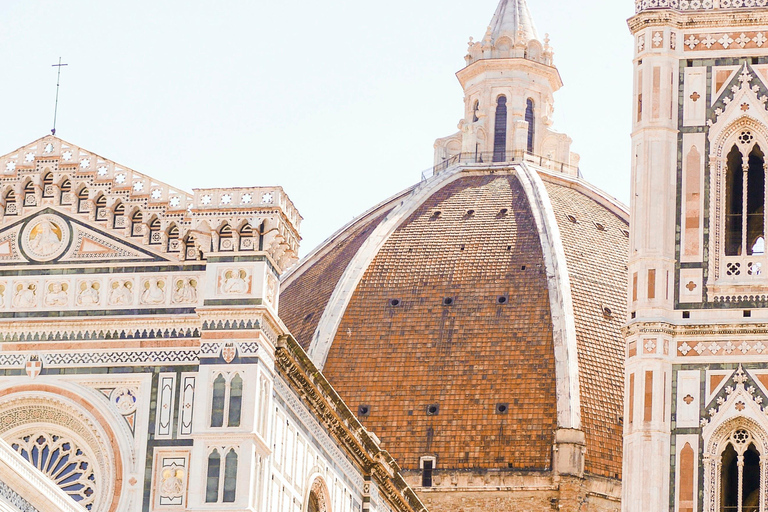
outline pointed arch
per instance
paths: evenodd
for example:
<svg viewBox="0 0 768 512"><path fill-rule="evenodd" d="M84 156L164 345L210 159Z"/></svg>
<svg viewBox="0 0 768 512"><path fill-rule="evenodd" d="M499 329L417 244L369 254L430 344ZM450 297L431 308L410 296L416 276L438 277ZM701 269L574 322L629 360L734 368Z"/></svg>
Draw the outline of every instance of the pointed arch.
<svg viewBox="0 0 768 512"><path fill-rule="evenodd" d="M113 206L113 220L112 224L114 229L124 229L126 224L125 209L125 205L121 200L117 200Z"/></svg>
<svg viewBox="0 0 768 512"><path fill-rule="evenodd" d="M142 236L144 231L143 225L144 215L142 211L138 208L136 208L131 215L130 219L130 223L131 227L130 234L132 236Z"/></svg>
<svg viewBox="0 0 768 512"><path fill-rule="evenodd" d="M63 177L60 187L60 205L72 205L72 194L71 196L72 188L72 184L71 180L67 177Z"/></svg>
<svg viewBox="0 0 768 512"><path fill-rule="evenodd" d="M167 229L165 233L167 241L167 245L166 250L172 253L177 253L181 251L180 233L179 229L175 222L171 222Z"/></svg>
<svg viewBox="0 0 768 512"><path fill-rule="evenodd" d="M94 202L96 211L95 212L95 219L98 221L106 221L108 217L107 206L107 199L103 192L99 192L96 197Z"/></svg>
<svg viewBox="0 0 768 512"><path fill-rule="evenodd" d="M493 162L502 162L506 161L507 143L507 97L504 95L499 95L496 101L496 106L494 132L494 145Z"/></svg>
<svg viewBox="0 0 768 512"><path fill-rule="evenodd" d="M525 121L528 123L527 142L527 152L530 154L534 154L535 130L535 122L534 103L533 99L529 98L526 101Z"/></svg>
<svg viewBox="0 0 768 512"><path fill-rule="evenodd" d="M8 216L17 215L19 210L16 200L16 194L12 187L8 187L4 193L3 197L5 205L4 214Z"/></svg>
<svg viewBox="0 0 768 512"><path fill-rule="evenodd" d="M206 494L205 503L214 503L218 502L219 492L219 487L221 464L221 457L217 448L213 450L208 457L206 488Z"/></svg>
<svg viewBox="0 0 768 512"><path fill-rule="evenodd" d="M332 512L330 494L326 483L318 468L313 468L311 475L308 481L307 489L304 502L305 504L303 510L310 512Z"/></svg>
<svg viewBox="0 0 768 512"><path fill-rule="evenodd" d="M253 227L246 220L241 226L239 230L239 250L243 251L248 250L253 250L254 246L254 238L253 240L254 232Z"/></svg>
<svg viewBox="0 0 768 512"><path fill-rule="evenodd" d="M218 231L218 251L234 251L233 238L233 232L231 227L228 222L224 222L221 226Z"/></svg>
<svg viewBox="0 0 768 512"><path fill-rule="evenodd" d="M156 216L154 214L147 224L149 231L149 245L162 245L161 220Z"/></svg>

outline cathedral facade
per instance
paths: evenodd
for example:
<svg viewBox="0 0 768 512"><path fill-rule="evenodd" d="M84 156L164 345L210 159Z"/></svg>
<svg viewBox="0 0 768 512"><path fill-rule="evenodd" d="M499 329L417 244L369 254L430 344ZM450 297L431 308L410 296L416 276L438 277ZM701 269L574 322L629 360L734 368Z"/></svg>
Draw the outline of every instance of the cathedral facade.
<svg viewBox="0 0 768 512"><path fill-rule="evenodd" d="M286 330L278 316L279 276L296 261L301 216L280 187L197 190L187 193L50 135L0 158L2 177L0 238L0 510L94 512L187 510L244 511L416 511L424 508L405 483L394 460L360 424Z"/></svg>
<svg viewBox="0 0 768 512"><path fill-rule="evenodd" d="M767 263L765 246L768 128L768 11L765 0L639 0L629 26L635 39L632 169L632 231L630 249L625 391L623 511L670 510L680 512L768 511L768 444L766 331Z"/></svg>

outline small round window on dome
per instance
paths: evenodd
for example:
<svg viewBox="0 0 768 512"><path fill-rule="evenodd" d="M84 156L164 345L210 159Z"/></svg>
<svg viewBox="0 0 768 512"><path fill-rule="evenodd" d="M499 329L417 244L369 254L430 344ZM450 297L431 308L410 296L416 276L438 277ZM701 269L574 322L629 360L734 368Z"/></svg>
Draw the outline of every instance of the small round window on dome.
<svg viewBox="0 0 768 512"><path fill-rule="evenodd" d="M401 305L401 300L399 299L390 299L388 302L389 306L396 307L397 307Z"/></svg>
<svg viewBox="0 0 768 512"><path fill-rule="evenodd" d="M606 231L606 228L604 224L598 222L594 222L595 227L600 231Z"/></svg>
<svg viewBox="0 0 768 512"><path fill-rule="evenodd" d="M358 417L366 417L370 415L370 411L371 409L369 405L360 405L358 408Z"/></svg>
<svg viewBox="0 0 768 512"><path fill-rule="evenodd" d="M431 404L426 407L426 414L429 416L437 415L439 412L439 405L437 404Z"/></svg>
<svg viewBox="0 0 768 512"><path fill-rule="evenodd" d="M508 301L508 297L506 296L500 296L498 297L497 298L497 302L498 304L503 305L507 303Z"/></svg>
<svg viewBox="0 0 768 512"><path fill-rule="evenodd" d="M509 210L506 208L504 208L500 210L498 214L498 217L503 217L507 216Z"/></svg>
<svg viewBox="0 0 768 512"><path fill-rule="evenodd" d="M571 215L567 215L567 218L571 223L576 224L578 223L578 221L575 216Z"/></svg>
<svg viewBox="0 0 768 512"><path fill-rule="evenodd" d="M466 217L470 217L474 216L475 212L474 208L469 210L467 210L466 215Z"/></svg>
<svg viewBox="0 0 768 512"><path fill-rule="evenodd" d="M447 297L443 299L443 305L448 306L450 306L454 304L454 300L455 301L453 297Z"/></svg>
<svg viewBox="0 0 768 512"><path fill-rule="evenodd" d="M613 311L608 307L607 306L603 306L602 309L603 314L605 318L612 318L613 316Z"/></svg>
<svg viewBox="0 0 768 512"><path fill-rule="evenodd" d="M630 234L629 230L623 229L621 229L622 234L627 238L629 238Z"/></svg>
<svg viewBox="0 0 768 512"><path fill-rule="evenodd" d="M431 219L434 220L439 219L442 214L442 212L438 210L438 211L433 212Z"/></svg>
<svg viewBox="0 0 768 512"><path fill-rule="evenodd" d="M509 404L507 403L497 403L495 407L495 413L498 414L507 414L509 410Z"/></svg>

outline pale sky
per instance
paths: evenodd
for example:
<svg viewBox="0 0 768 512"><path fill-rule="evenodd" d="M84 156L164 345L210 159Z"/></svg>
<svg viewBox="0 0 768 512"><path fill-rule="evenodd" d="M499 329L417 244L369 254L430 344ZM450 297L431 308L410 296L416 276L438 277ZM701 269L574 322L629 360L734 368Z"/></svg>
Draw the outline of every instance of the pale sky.
<svg viewBox="0 0 768 512"><path fill-rule="evenodd" d="M62 73L57 135L67 141L179 188L281 185L303 214L301 254L306 254L327 237L373 205L419 181L421 172L432 165L434 139L454 133L463 112L463 94L454 73L463 67L468 37L482 38L499 0L292 1L238 0L133 0L129 2L80 0L0 0L0 154L6 154L49 133L52 126L57 58L69 64ZM573 150L581 154L581 170L587 180L627 204L629 197L632 62L632 41L625 20L633 14L633 0L527 0L540 36L549 33L564 86L555 96L555 129L573 137Z"/></svg>

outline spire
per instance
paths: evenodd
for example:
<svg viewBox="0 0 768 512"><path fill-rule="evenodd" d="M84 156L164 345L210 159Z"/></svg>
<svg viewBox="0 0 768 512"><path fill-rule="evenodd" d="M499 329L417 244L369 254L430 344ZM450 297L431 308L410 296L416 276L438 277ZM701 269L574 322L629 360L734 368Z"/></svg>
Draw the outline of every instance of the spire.
<svg viewBox="0 0 768 512"><path fill-rule="evenodd" d="M506 35L516 42L521 37L523 45L533 39L539 40L526 0L501 0L497 9L490 23L488 32L494 42L499 39L502 35Z"/></svg>

